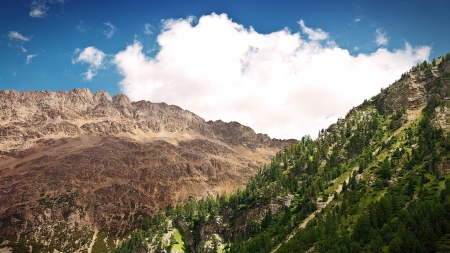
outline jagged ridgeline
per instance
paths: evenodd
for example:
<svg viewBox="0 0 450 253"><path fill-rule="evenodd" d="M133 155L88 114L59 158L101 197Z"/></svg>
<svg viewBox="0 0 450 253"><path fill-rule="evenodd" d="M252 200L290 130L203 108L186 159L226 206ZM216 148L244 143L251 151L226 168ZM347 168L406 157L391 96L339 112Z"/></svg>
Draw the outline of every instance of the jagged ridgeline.
<svg viewBox="0 0 450 253"><path fill-rule="evenodd" d="M191 112L177 106L147 101L131 102L123 93L112 97L104 91L91 92L87 89L75 89L71 91L28 91L0 90L0 251L32 252L105 252L103 245L107 244L109 249L115 249L117 239L122 239L142 224L144 217L165 208L168 204L183 203L191 198L196 199L224 192L230 193L245 185L250 178L281 149L297 142L297 140L280 140L271 138L237 122L207 121Z"/></svg>
<svg viewBox="0 0 450 253"><path fill-rule="evenodd" d="M325 130L321 130L316 141L307 136L299 142L281 151L250 180L244 189L228 195L210 196L199 201L190 200L186 203L167 207L165 211L146 218L141 226L116 248L114 252L306 252L450 252L450 53L430 63L424 62L414 67L393 84L351 111L342 119Z"/></svg>

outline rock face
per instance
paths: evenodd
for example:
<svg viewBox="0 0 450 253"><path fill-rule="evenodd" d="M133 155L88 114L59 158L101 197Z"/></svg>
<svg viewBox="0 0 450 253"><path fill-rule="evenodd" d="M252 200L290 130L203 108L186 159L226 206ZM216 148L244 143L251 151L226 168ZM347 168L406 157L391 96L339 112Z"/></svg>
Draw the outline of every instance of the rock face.
<svg viewBox="0 0 450 253"><path fill-rule="evenodd" d="M142 214L151 214L167 205L185 201L191 197L197 198L231 191L243 186L249 177L255 174L262 164L270 161L271 156L286 146L293 144L296 140L276 140L262 134L257 134L251 129L236 122L226 123L220 121L208 122L190 112L175 106L144 101L132 102L123 94L112 97L102 90L92 94L88 89L75 89L69 92L30 91L20 92L9 90L0 90L0 238L13 234L24 235L37 241L54 236L60 231L66 232L82 230L91 236L95 229L114 231L118 235L139 224ZM72 245L70 249L80 248L83 243L82 239L77 239L78 245Z"/></svg>
<svg viewBox="0 0 450 253"><path fill-rule="evenodd" d="M391 113L395 111L404 109L408 109L412 110L417 109L426 104L427 98L427 92L425 88L428 80L423 72L418 71L414 72L408 73L389 87L381 91L377 98L378 105L380 106L382 110L386 112Z"/></svg>
<svg viewBox="0 0 450 253"><path fill-rule="evenodd" d="M429 67L421 68L418 67L402 75L402 77L387 88L382 90L375 98L376 105L383 111L390 113L404 109L415 110L425 105L431 93L440 94L444 98L450 91L447 85L449 81L450 65L450 61L445 61L440 64L433 66L429 63Z"/></svg>

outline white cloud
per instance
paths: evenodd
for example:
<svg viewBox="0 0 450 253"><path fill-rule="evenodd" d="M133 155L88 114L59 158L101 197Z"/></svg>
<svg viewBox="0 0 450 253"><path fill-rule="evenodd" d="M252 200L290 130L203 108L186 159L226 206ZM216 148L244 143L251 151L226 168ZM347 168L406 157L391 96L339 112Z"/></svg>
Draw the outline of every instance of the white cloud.
<svg viewBox="0 0 450 253"><path fill-rule="evenodd" d="M302 32L308 35L308 39L311 40L324 40L328 38L328 33L324 32L322 29L318 28L314 30L314 29L306 27L304 22L305 21L301 20L297 23L301 26L302 30Z"/></svg>
<svg viewBox="0 0 450 253"><path fill-rule="evenodd" d="M49 6L55 4L59 4L61 5L68 1L69 0L33 0L31 4L31 9L29 13L30 17L38 18L42 18L46 16L47 12L50 8Z"/></svg>
<svg viewBox="0 0 450 253"><path fill-rule="evenodd" d="M414 65L428 58L431 48L426 46L414 47L406 43L404 48L391 51L381 48L371 54L359 54L353 57L348 51L331 42L322 43L318 42L328 37L327 33L319 29L314 30L305 26L304 22L299 22L303 32L309 35L307 39L286 29L268 34L260 34L251 28L247 29L228 18L225 14L220 15L212 14L201 17L195 26L192 18L164 21L163 29L156 39L160 48L155 57L146 56L142 43L136 41L114 56L113 62L124 77L120 83L122 91L133 100L145 100L175 104L191 111L208 120L238 121L272 137L285 138L300 138L307 133L315 137L319 129L327 127L345 114L352 107L377 94L381 87L386 87Z"/></svg>
<svg viewBox="0 0 450 253"><path fill-rule="evenodd" d="M353 49L353 51L359 51L361 49L359 47L355 46Z"/></svg>
<svg viewBox="0 0 450 253"><path fill-rule="evenodd" d="M28 51L22 46L20 46L21 49L23 53L27 53Z"/></svg>
<svg viewBox="0 0 450 253"><path fill-rule="evenodd" d="M12 39L24 41L29 41L31 37L26 37L20 34L19 32L15 31L10 31L8 35L11 41Z"/></svg>
<svg viewBox="0 0 450 253"><path fill-rule="evenodd" d="M89 64L88 70L84 73L83 72L84 79L90 81L96 75L97 75L98 70L104 67L104 65L106 54L92 46L88 47L83 50L81 50L77 48L74 53L79 54L77 58L76 59L72 59L72 64L80 63L84 64L85 63Z"/></svg>
<svg viewBox="0 0 450 253"><path fill-rule="evenodd" d="M26 64L30 64L32 59L33 58L37 56L37 54L31 54L27 56Z"/></svg>
<svg viewBox="0 0 450 253"><path fill-rule="evenodd" d="M46 1L40 0L42 1L34 0L31 5L31 9L29 13L30 16L36 18L43 18L48 10L49 9L47 5L46 7Z"/></svg>
<svg viewBox="0 0 450 253"><path fill-rule="evenodd" d="M80 31L81 32L85 32L87 28L86 27L84 24L84 21L82 20L81 19L76 27L75 25L76 30Z"/></svg>
<svg viewBox="0 0 450 253"><path fill-rule="evenodd" d="M153 34L152 27L150 24L146 23L144 24L144 28L143 30L145 34L149 35Z"/></svg>
<svg viewBox="0 0 450 253"><path fill-rule="evenodd" d="M359 23L357 22L363 21L361 20L365 17L363 16L359 15L361 16L357 16L354 20L353 19L354 23Z"/></svg>
<svg viewBox="0 0 450 253"><path fill-rule="evenodd" d="M387 35L386 32L383 31L383 29L379 28L375 31L376 40L375 40L378 46L387 46L388 42L389 39L385 36Z"/></svg>
<svg viewBox="0 0 450 253"><path fill-rule="evenodd" d="M117 30L115 26L109 22L106 22L102 24L109 26L107 27L110 27L110 30L108 31L104 31L104 33L107 38L111 38L114 34L116 31Z"/></svg>

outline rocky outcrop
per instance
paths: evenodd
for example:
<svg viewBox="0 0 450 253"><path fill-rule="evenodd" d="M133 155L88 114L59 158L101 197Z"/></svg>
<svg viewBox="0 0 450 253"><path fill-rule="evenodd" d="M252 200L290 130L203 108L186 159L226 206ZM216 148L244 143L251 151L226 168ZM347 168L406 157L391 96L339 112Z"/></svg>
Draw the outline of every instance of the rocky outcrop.
<svg viewBox="0 0 450 253"><path fill-rule="evenodd" d="M450 101L445 101L443 105L435 108L436 118L437 127L441 128L442 130L446 132L450 132Z"/></svg>
<svg viewBox="0 0 450 253"><path fill-rule="evenodd" d="M414 72L410 72L387 88L381 91L379 95L376 98L376 102L380 109L388 113L404 109L408 109L413 110L417 109L425 105L427 101L427 92L425 88L428 79L426 78L424 73L419 71Z"/></svg>
<svg viewBox="0 0 450 253"><path fill-rule="evenodd" d="M208 121L207 123L211 128L215 136L222 141L228 143L232 145L241 145L251 149L270 147L278 148L284 146L285 140L273 139L265 134L256 134L254 130L237 122L226 123L220 120L216 121ZM293 140L289 140L293 142L292 143L296 142Z"/></svg>
<svg viewBox="0 0 450 253"><path fill-rule="evenodd" d="M236 122L226 123L221 121L207 122L193 113L172 105L145 101L131 102L123 93L112 97L104 91L92 93L87 89L75 89L69 92L32 91L20 92L9 90L0 90L0 205L0 237L16 234L38 241L44 238L61 238L58 233L66 234L70 231L84 231L85 235L92 236L95 229L104 229L118 235L139 225L144 214L151 214L167 205L185 201L191 197L198 198L211 194L230 192L245 185L246 181L274 154L284 147L292 144L296 140L276 140L262 134L257 134L251 129ZM67 243L60 251L71 251L86 242L86 238L70 239L80 244Z"/></svg>
<svg viewBox="0 0 450 253"><path fill-rule="evenodd" d="M410 110L415 110L422 107L427 103L430 94L435 94L439 96L443 99L449 94L450 90L449 86L450 80L450 64L448 60L444 61L443 62L441 57L435 64L423 63L414 67L409 71L403 74L401 78L382 91L376 96L372 98L379 109L384 112L391 113L405 109Z"/></svg>
<svg viewBox="0 0 450 253"><path fill-rule="evenodd" d="M441 159L433 161L430 165L429 170L430 172L435 174L440 175L450 174L450 159L446 158L441 158Z"/></svg>

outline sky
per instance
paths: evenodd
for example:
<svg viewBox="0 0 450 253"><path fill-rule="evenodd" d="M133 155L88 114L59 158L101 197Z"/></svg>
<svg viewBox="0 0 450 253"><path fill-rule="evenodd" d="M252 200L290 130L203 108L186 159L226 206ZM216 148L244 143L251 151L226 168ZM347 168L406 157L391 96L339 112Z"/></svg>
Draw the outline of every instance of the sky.
<svg viewBox="0 0 450 253"><path fill-rule="evenodd" d="M122 1L58 0L0 0L0 89L69 91L75 88L87 88L93 92L104 89L112 96L122 92L134 101L143 100L177 105L207 120L237 121L271 137L299 139L306 134L316 137L320 129L326 128L351 109L400 78L401 74L420 62L429 61L450 52L450 14L450 0L414 1L300 1L236 1L232 0L154 1L130 0Z"/></svg>

